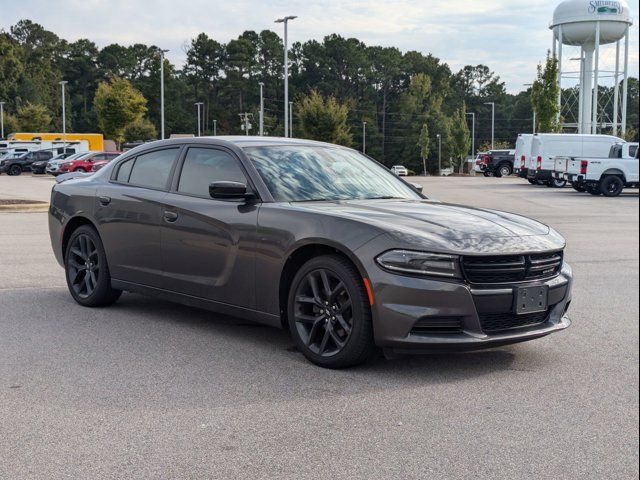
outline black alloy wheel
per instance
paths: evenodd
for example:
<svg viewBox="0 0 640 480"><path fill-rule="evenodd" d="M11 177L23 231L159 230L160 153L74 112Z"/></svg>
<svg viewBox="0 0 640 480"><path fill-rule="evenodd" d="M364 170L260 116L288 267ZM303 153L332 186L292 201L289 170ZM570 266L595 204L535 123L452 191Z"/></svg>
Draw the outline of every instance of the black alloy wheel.
<svg viewBox="0 0 640 480"><path fill-rule="evenodd" d="M619 196L622 192L624 188L624 184L623 180L619 176L611 175L604 178L601 182L600 187L600 191L604 196L609 197L615 197Z"/></svg>
<svg viewBox="0 0 640 480"><path fill-rule="evenodd" d="M69 240L65 255L65 263L66 277L69 290L75 301L84 306L92 307L108 305L113 303L118 299L122 292L111 288L111 280L103 246L99 236L92 227L85 225L74 231Z"/></svg>
<svg viewBox="0 0 640 480"><path fill-rule="evenodd" d="M15 164L11 166L9 170L9 175L13 176L17 176L21 175L22 171L22 169L20 165Z"/></svg>
<svg viewBox="0 0 640 480"><path fill-rule="evenodd" d="M357 270L346 260L337 256L323 256L312 259L303 266L294 279L289 297L289 320L291 332L301 352L313 362L321 366L331 368L343 368L364 362L370 355L374 347L372 335L371 316L367 295Z"/></svg>

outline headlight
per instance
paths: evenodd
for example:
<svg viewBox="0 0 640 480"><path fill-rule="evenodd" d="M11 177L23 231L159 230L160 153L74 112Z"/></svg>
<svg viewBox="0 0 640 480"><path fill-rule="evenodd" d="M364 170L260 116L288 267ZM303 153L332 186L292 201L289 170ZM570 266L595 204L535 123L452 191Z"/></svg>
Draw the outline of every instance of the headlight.
<svg viewBox="0 0 640 480"><path fill-rule="evenodd" d="M454 255L432 253L406 250L392 250L384 253L376 258L377 263L384 268L396 272L432 276L436 276L452 278L461 278L458 257Z"/></svg>

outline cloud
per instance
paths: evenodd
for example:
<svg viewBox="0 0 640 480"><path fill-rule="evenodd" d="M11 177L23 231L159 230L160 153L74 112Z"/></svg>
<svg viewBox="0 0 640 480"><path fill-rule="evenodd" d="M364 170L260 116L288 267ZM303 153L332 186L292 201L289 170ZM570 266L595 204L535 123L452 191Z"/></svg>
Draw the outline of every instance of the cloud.
<svg viewBox="0 0 640 480"><path fill-rule="evenodd" d="M454 3L437 0L320 0L313 2L294 0L251 1L191 0L180 2L169 0L2 0L0 28L6 28L23 18L31 19L71 41L81 38L89 38L101 46L111 43L131 44L140 43L154 44L171 50L167 57L179 66L185 59L183 46L201 31L224 43L247 30L271 29L281 34L282 26L272 23L277 17L290 14L300 17L290 24L289 37L291 42L322 38L331 33L357 38L369 45L395 46L404 51L413 50L430 53L448 63L454 71L468 64L484 63L501 76L510 91L518 91L534 77L537 63L544 59L547 49L551 48L551 33L548 27L557 1L503 0L458 0ZM636 16L631 35L630 73L638 77L638 25Z"/></svg>

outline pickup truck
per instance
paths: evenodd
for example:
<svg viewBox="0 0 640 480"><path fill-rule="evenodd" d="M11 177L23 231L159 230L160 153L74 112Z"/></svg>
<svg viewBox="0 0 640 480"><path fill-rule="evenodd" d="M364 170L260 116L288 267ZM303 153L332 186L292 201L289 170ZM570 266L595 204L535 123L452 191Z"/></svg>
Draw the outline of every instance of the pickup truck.
<svg viewBox="0 0 640 480"><path fill-rule="evenodd" d="M638 143L617 143L611 147L609 157L603 158L556 157L554 161L554 177L559 180L563 179L571 183L572 187L578 191L585 191L593 195L603 195L609 197L615 197L620 195L624 188L636 188L640 185L638 150Z"/></svg>
<svg viewBox="0 0 640 480"><path fill-rule="evenodd" d="M515 150L492 150L482 156L481 164L479 164L480 170L486 177L493 176L500 178L513 174L514 166Z"/></svg>

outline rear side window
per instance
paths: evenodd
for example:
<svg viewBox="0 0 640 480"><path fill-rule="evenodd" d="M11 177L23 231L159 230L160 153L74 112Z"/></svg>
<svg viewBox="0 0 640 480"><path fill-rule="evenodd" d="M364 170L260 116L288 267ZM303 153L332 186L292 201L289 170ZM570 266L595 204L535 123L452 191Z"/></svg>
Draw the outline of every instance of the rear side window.
<svg viewBox="0 0 640 480"><path fill-rule="evenodd" d="M123 183L128 183L132 168L134 159L129 159L121 164L119 167L118 172L116 177L116 181Z"/></svg>
<svg viewBox="0 0 640 480"><path fill-rule="evenodd" d="M629 153L630 157L636 157L637 152L638 150L638 146L630 146L629 149Z"/></svg>
<svg viewBox="0 0 640 480"><path fill-rule="evenodd" d="M134 160L129 177L128 183L139 186L156 189L164 189L167 185L171 171L172 166L180 149L174 148L172 149L160 150L140 155ZM118 173L118 178L122 170L122 166Z"/></svg>
<svg viewBox="0 0 640 480"><path fill-rule="evenodd" d="M205 197L209 197L209 186L212 182L219 181L232 181L247 184L247 180L237 160L229 154L221 150L202 148L190 148L186 156L182 169L178 186L178 192L193 195Z"/></svg>

